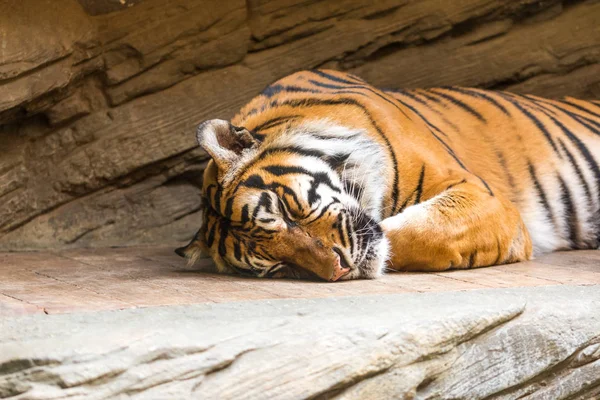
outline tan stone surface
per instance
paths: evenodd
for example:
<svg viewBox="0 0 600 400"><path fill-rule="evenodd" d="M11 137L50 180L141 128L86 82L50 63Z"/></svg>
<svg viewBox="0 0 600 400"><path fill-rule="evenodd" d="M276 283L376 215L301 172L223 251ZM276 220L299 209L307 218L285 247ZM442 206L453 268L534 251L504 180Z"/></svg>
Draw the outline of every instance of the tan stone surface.
<svg viewBox="0 0 600 400"><path fill-rule="evenodd" d="M551 254L529 262L480 269L452 271L440 273L389 273L380 279L342 282L335 283L270 279L252 279L236 276L219 275L200 272L211 264L206 260L193 267L187 267L185 261L173 253L173 248L159 247L135 247L115 249L79 249L48 252L0 253L0 317L42 312L49 314L156 306L206 303L211 304L266 299L338 298L342 297L410 293L450 292L492 288L535 287L567 285L600 285L600 251L582 251Z"/></svg>
<svg viewBox="0 0 600 400"><path fill-rule="evenodd" d="M196 148L193 132L197 123L208 118L227 118L271 81L300 69L326 67L348 70L384 87L406 87L440 85L468 85L525 92L554 97L567 95L600 99L600 5L597 1L403 0L327 0L323 1L279 0L129 0L108 2L96 0L9 0L0 2L0 204L0 248L5 250L155 243L170 244L186 241L198 225L200 174L206 162L206 154Z"/></svg>

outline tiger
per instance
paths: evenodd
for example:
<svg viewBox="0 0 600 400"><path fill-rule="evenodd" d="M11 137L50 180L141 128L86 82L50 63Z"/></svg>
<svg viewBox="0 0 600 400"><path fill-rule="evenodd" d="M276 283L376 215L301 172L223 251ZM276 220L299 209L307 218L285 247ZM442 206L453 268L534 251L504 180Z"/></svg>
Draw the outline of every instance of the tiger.
<svg viewBox="0 0 600 400"><path fill-rule="evenodd" d="M434 272L490 266L529 260L536 255L559 250L598 249L600 236L600 103L567 97L560 100L481 89L453 86L424 89L378 89L353 74L331 70L320 69L297 72L272 83L240 110L230 121L214 119L200 123L195 134L199 145L211 158L203 174L200 228L189 244L175 251L193 263L201 257L212 257L216 271L257 277L318 279L329 281L377 278L387 271L413 271Z"/></svg>

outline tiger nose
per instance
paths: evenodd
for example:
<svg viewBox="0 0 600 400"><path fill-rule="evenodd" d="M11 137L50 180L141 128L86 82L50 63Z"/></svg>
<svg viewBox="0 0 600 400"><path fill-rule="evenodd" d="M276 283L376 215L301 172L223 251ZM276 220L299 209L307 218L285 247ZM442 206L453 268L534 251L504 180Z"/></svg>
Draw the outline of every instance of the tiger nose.
<svg viewBox="0 0 600 400"><path fill-rule="evenodd" d="M343 256L340 251L336 248L333 249L334 253L336 253L336 258L333 267L331 278L329 279L332 283L338 280L342 277L348 274L352 269L343 265L342 264Z"/></svg>

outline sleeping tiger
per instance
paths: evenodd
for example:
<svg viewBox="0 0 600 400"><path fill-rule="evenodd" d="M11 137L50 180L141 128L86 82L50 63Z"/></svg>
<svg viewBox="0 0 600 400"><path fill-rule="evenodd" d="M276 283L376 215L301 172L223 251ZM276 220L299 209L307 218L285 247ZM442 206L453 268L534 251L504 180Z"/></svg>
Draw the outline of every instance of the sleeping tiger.
<svg viewBox="0 0 600 400"><path fill-rule="evenodd" d="M568 98L559 101L494 91L457 87L402 90L381 90L350 74L327 70L297 72L270 85L239 112L230 122L216 119L203 122L197 129L197 142L212 158L204 172L201 228L189 244L175 251L194 263L202 254L212 257L219 272L244 274L259 277L319 278L329 281L378 277L386 270L413 271L438 271L488 266L527 260L535 254L564 249L596 249L600 241L600 102Z"/></svg>

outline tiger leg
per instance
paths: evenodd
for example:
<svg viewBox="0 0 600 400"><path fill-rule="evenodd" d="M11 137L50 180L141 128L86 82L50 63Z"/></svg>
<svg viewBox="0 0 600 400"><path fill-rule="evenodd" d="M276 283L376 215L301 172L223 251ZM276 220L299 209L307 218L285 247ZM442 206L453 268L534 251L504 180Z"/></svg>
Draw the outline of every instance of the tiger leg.
<svg viewBox="0 0 600 400"><path fill-rule="evenodd" d="M404 212L384 220L381 225L390 243L392 269L404 271L441 271L449 269L472 268L519 261L530 259L532 252L532 243L528 232L516 207L509 201L498 194L494 195L474 184L466 183L451 188L423 202L407 208Z"/></svg>

